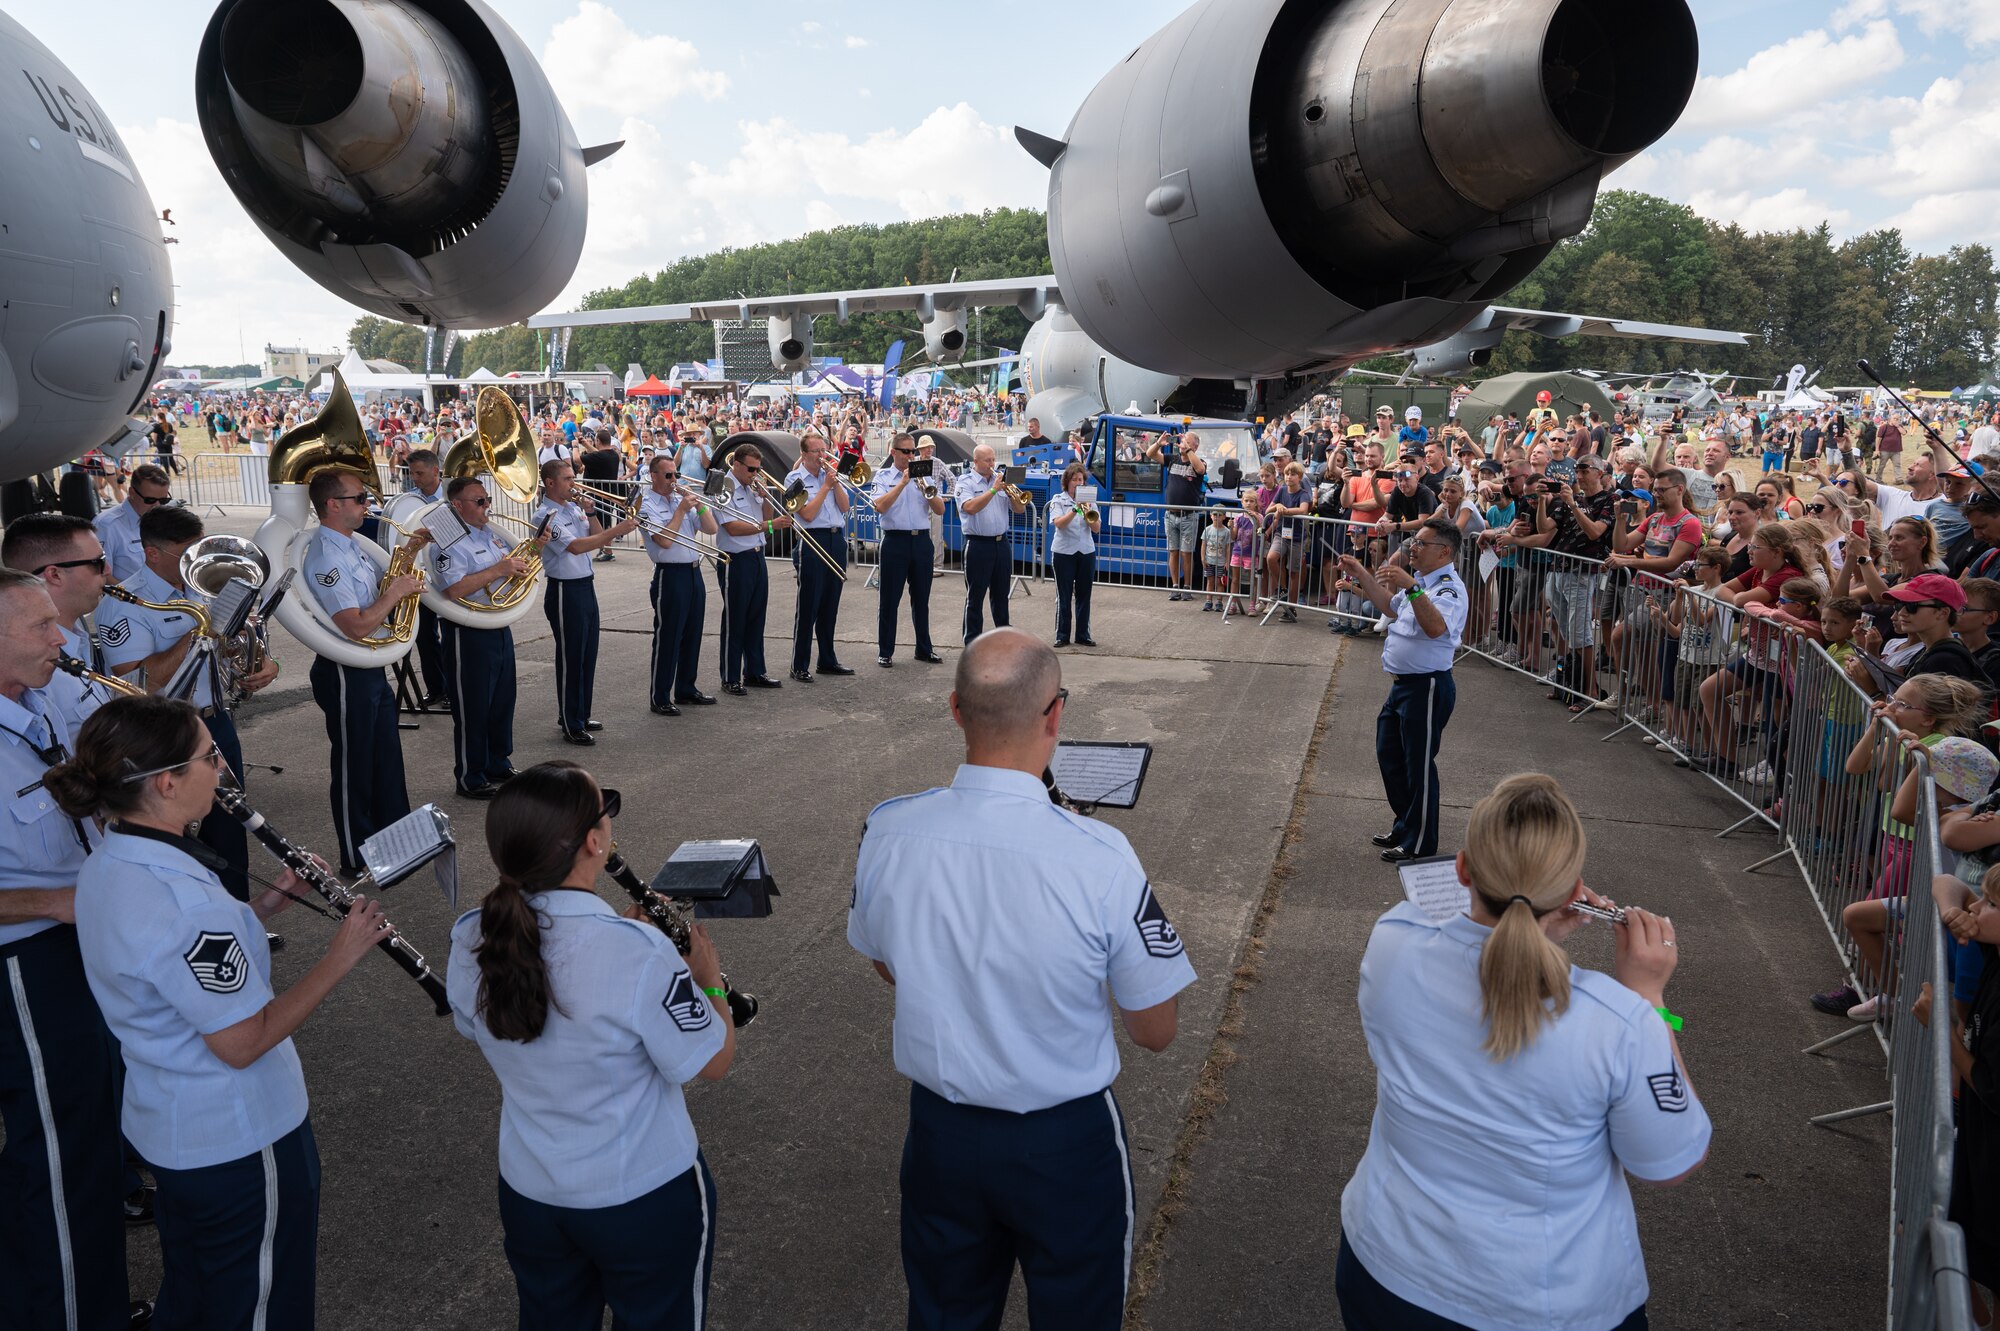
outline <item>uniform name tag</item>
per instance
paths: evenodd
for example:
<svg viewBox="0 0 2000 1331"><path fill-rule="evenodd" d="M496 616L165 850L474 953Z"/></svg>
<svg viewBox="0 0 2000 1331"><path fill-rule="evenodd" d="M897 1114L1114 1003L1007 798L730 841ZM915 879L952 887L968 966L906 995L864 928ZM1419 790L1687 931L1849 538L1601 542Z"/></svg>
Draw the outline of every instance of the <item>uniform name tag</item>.
<svg viewBox="0 0 2000 1331"><path fill-rule="evenodd" d="M184 957L199 986L206 991L219 994L232 994L242 989L247 979L247 959L238 938L230 933L203 932Z"/></svg>

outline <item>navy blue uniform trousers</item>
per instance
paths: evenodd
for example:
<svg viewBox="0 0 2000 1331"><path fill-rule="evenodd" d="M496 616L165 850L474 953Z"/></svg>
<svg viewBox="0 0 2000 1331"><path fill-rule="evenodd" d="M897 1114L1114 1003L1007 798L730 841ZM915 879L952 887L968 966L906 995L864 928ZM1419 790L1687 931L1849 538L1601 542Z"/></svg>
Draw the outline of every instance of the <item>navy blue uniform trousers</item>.
<svg viewBox="0 0 2000 1331"><path fill-rule="evenodd" d="M260 1328L312 1331L315 1310L316 1244L321 1172L310 1119L259 1152L216 1165L184 1170L153 1168L157 1184L156 1219L162 1254L162 1279L152 1326L155 1331L249 1331Z"/></svg>
<svg viewBox="0 0 2000 1331"><path fill-rule="evenodd" d="M1346 1331L1473 1331L1468 1327L1401 1298L1379 1282L1356 1257L1343 1236L1339 1247L1335 1276L1336 1293ZM1644 1304L1611 1329L1614 1331L1650 1331Z"/></svg>
<svg viewBox="0 0 2000 1331"><path fill-rule="evenodd" d="M717 568L717 578L724 602L720 649L721 677L724 684L740 684L745 677L767 675L764 640L768 593L768 568L762 551L731 552L729 564Z"/></svg>
<svg viewBox="0 0 2000 1331"><path fill-rule="evenodd" d="M839 663L834 638L843 583L821 560L800 550L797 554L799 582L795 613L792 668L795 672L812 669L812 650L816 640L818 649L818 662L821 667ZM797 528L801 540L811 540L839 566L846 568L846 531L844 527L823 529Z"/></svg>
<svg viewBox="0 0 2000 1331"><path fill-rule="evenodd" d="M555 638L555 666L559 726L567 733L583 733L592 714L595 669L599 642L599 610L592 576L565 580L550 579L544 601L544 611Z"/></svg>
<svg viewBox="0 0 2000 1331"><path fill-rule="evenodd" d="M705 619L706 589L699 562L654 565L650 593L654 616L650 690L652 706L663 706L697 693L698 659Z"/></svg>
<svg viewBox="0 0 2000 1331"><path fill-rule="evenodd" d="M1095 552L1072 554L1054 554L1053 562L1057 585L1056 638L1064 642L1071 638L1073 604L1075 636L1079 639L1090 638L1090 607L1095 578Z"/></svg>
<svg viewBox="0 0 2000 1331"><path fill-rule="evenodd" d="M1395 676L1377 719L1376 752L1388 802L1395 817L1393 834L1399 847L1418 856L1435 855L1438 845L1439 786L1436 759L1442 734L1455 706L1456 684L1450 671Z"/></svg>
<svg viewBox="0 0 2000 1331"><path fill-rule="evenodd" d="M212 808L199 825L198 839L223 857L228 867L219 875L223 888L239 901L247 901L249 892L248 861L248 834L239 820L219 808ZM243 764L240 738L229 713L218 706L204 721L213 741L247 793L248 778Z"/></svg>
<svg viewBox="0 0 2000 1331"><path fill-rule="evenodd" d="M704 1325L715 1242L715 1189L706 1161L698 1154L695 1166L657 1189L622 1204L600 1208L567 1208L534 1201L519 1194L502 1179L498 1186L505 1252L516 1277L521 1331L598 1331L608 1305L617 1331L699 1331Z"/></svg>
<svg viewBox="0 0 2000 1331"><path fill-rule="evenodd" d="M426 606L420 605L415 633L415 649L418 655L420 676L425 696L431 698L452 698L449 667L443 659L441 628L444 621Z"/></svg>
<svg viewBox="0 0 2000 1331"><path fill-rule="evenodd" d="M410 812L397 724L397 704L384 669L345 666L317 656L309 674L313 695L323 714L331 746L330 791L334 827L344 870L362 867L360 845L367 838Z"/></svg>
<svg viewBox="0 0 2000 1331"><path fill-rule="evenodd" d="M4 1117L5 1144L0 1153L0 1330L46 1331L74 1326L81 1331L123 1331L129 1316L119 1111L120 1055L86 982L74 926L61 925L0 948L0 1117Z"/></svg>
<svg viewBox="0 0 2000 1331"><path fill-rule="evenodd" d="M879 578L878 655L884 658L894 658L899 607L906 584L909 590L916 654L922 656L934 653L929 624L929 600L933 575L934 548L928 530L907 532L885 530L881 533Z"/></svg>
<svg viewBox="0 0 2000 1331"><path fill-rule="evenodd" d="M1019 1262L1027 1292L1029 1320L1035 1331L1118 1331L1125 1307L1135 1220L1128 1144L1120 1111L1110 1089L1027 1114L954 1104L913 1082L909 1124L901 1165L901 1242L909 1295L908 1327L913 1331L990 1331L1001 1324L1014 1265Z"/></svg>
<svg viewBox="0 0 2000 1331"><path fill-rule="evenodd" d="M984 610L990 605L994 628L1009 626L1008 604L1012 578L1011 539L1006 535L988 537L965 534L964 567L967 590L961 638L966 645L984 631Z"/></svg>
<svg viewBox="0 0 2000 1331"><path fill-rule="evenodd" d="M442 621L444 663L454 704L454 775L459 791L499 782L511 765L517 680L514 644L510 628L483 629Z"/></svg>

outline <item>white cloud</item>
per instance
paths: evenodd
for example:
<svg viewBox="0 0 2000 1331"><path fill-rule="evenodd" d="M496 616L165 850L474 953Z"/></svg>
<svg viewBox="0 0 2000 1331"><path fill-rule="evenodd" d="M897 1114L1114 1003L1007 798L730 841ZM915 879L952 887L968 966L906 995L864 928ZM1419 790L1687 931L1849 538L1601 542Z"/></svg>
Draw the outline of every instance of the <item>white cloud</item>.
<svg viewBox="0 0 2000 1331"><path fill-rule="evenodd" d="M800 30L805 33L812 34L819 32L822 26L818 21L812 20L808 20L800 23Z"/></svg>
<svg viewBox="0 0 2000 1331"><path fill-rule="evenodd" d="M630 114L661 110L688 92L710 100L722 97L730 85L726 74L703 67L697 47L683 39L665 34L643 36L633 31L619 14L597 0L580 0L577 13L553 26L541 61L560 99L572 110L587 108Z"/></svg>
<svg viewBox="0 0 2000 1331"><path fill-rule="evenodd" d="M870 46L869 40L861 36L849 34L844 39L844 44L849 49L860 49Z"/></svg>
<svg viewBox="0 0 2000 1331"><path fill-rule="evenodd" d="M2000 42L2000 4L1992 0L1892 0L1856 0L1849 0L1834 12L1831 22L1837 32L1859 23L1888 15L1892 8L1896 14L1914 19L1923 35L1933 37L1948 33L1959 34L1974 45Z"/></svg>
<svg viewBox="0 0 2000 1331"><path fill-rule="evenodd" d="M2000 214L2000 188L1925 195L1883 223L1900 229L1913 246L1923 250L1946 247L1972 239L1989 243L1993 232L1993 219Z"/></svg>
<svg viewBox="0 0 2000 1331"><path fill-rule="evenodd" d="M1752 55L1742 68L1723 75L1700 78L1678 128L1685 130L1732 129L1763 125L1819 104L1831 89L1841 89L1900 67L1906 57L1892 22L1875 18L1859 32L1835 39L1827 31L1815 28Z"/></svg>
<svg viewBox="0 0 2000 1331"><path fill-rule="evenodd" d="M1685 200L1699 214L1722 223L1736 223L1747 231L1783 231L1817 228L1823 221L1844 234L1853 217L1850 211L1815 197L1803 187L1793 186L1762 194L1752 190L1729 191L1697 190Z"/></svg>
<svg viewBox="0 0 2000 1331"><path fill-rule="evenodd" d="M1942 190L1962 192L2000 186L2000 64L1966 67L1956 78L1936 78L1918 99L1899 99L1883 125L1887 133L1887 151L1865 156L1858 165L1880 194L1901 198ZM1979 229L1991 232L1991 221Z"/></svg>

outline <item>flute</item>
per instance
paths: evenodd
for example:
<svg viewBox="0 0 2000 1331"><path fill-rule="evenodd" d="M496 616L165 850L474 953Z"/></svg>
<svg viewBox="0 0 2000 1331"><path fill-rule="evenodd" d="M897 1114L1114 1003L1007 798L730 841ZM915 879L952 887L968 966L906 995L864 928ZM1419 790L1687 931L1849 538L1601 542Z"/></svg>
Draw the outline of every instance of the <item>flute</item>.
<svg viewBox="0 0 2000 1331"><path fill-rule="evenodd" d="M647 921L663 932L682 956L688 955L692 945L692 919L679 903L655 891L640 879L618 852L615 843L605 863L605 871L640 908ZM759 1003L755 995L735 991L725 972L721 978L733 1026L739 1029L748 1025L758 1015Z"/></svg>
<svg viewBox="0 0 2000 1331"><path fill-rule="evenodd" d="M1590 918L1603 920L1615 924L1626 924L1626 911L1622 908L1604 908L1579 900L1571 903L1568 909Z"/></svg>
<svg viewBox="0 0 2000 1331"><path fill-rule="evenodd" d="M356 894L268 824L261 814L248 804L241 791L219 786L214 795L215 803L240 822L261 845L327 902L334 912L343 919L351 912ZM436 1016L450 1015L451 1007L444 984L431 971L424 957L385 919L384 936L376 944L422 987L435 1006ZM364 875L356 887L371 883L371 877Z"/></svg>

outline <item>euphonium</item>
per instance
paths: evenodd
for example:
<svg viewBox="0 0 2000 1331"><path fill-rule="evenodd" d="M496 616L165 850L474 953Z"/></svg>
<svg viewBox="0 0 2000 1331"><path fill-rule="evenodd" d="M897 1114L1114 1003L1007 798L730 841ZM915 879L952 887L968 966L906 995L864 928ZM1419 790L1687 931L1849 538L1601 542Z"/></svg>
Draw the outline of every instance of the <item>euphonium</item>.
<svg viewBox="0 0 2000 1331"><path fill-rule="evenodd" d="M510 550L510 557L525 560L528 568L522 574L511 576L491 585L487 590L495 613L511 611L525 604L542 572L541 551L547 540L547 528L554 514L547 514L534 528L530 534ZM468 609L479 611L487 608L469 603L461 603Z"/></svg>
<svg viewBox="0 0 2000 1331"><path fill-rule="evenodd" d="M263 589L269 578L269 560L253 542L238 536L219 533L201 538L185 551L179 564L183 583L213 599L233 581L246 582L254 591ZM260 670L265 659L262 618L254 614L238 634L217 640L218 704L233 710L245 697L241 679Z"/></svg>

